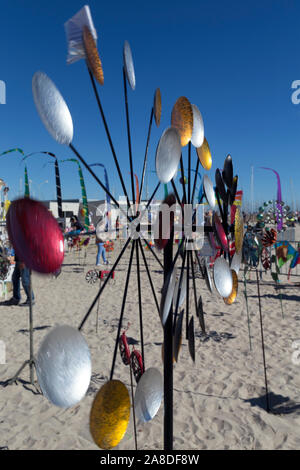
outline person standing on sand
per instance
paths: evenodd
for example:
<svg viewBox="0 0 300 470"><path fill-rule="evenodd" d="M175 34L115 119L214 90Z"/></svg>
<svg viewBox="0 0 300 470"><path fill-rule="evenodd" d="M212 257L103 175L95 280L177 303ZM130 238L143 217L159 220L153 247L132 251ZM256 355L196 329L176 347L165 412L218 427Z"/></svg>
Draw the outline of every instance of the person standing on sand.
<svg viewBox="0 0 300 470"><path fill-rule="evenodd" d="M96 243L98 247L98 249L96 261L96 266L101 266L100 260L102 255L104 264L106 265L110 264L109 263L106 258L106 254L104 246L104 242L96 233Z"/></svg>
<svg viewBox="0 0 300 470"><path fill-rule="evenodd" d="M12 275L13 291L13 297L6 302L5 305L11 305L11 306L19 304L21 300L20 285L20 277L21 279L23 288L26 294L27 298L25 302L20 305L23 306L30 306L30 270L26 267L24 263L18 259L17 255L15 255L15 266L14 271ZM35 304L33 290L32 292L32 305Z"/></svg>

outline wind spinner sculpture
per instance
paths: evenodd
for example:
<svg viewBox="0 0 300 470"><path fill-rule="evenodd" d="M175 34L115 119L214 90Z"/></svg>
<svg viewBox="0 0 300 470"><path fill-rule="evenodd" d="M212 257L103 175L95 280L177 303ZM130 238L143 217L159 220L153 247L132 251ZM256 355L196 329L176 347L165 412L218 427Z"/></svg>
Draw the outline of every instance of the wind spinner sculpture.
<svg viewBox="0 0 300 470"><path fill-rule="evenodd" d="M130 255L109 381L101 387L93 402L90 415L90 430L95 443L102 449L112 449L122 440L128 426L131 406L129 392L122 382L113 378L121 335L123 318L134 254L136 258L138 297L142 367L134 396L131 388L135 422L147 422L154 418L164 397L164 450L173 449L173 361L178 361L185 315L185 331L191 357L195 361L194 317L190 313L190 282L192 277L195 311L202 333L206 332L203 312L202 297L197 294L195 278L195 261L199 264L210 291L214 288L208 262L201 264L198 255L197 242L191 232L182 234L175 256L173 256L174 227L171 223L168 239L158 235L155 241L157 249L163 250L163 264L140 230L137 238L131 233L102 285L77 329L66 325L56 327L44 338L34 362L40 387L44 395L54 404L61 407L72 407L85 396L91 377L91 357L88 346L81 332L97 302L127 249ZM135 190L127 85L134 91L136 83L133 60L129 43L125 40L123 52L123 79L131 186L131 203L123 178L95 81L102 86L104 82L104 75L96 44L96 36L88 7L85 7L66 24L67 38L72 39L69 54L69 62L84 57L119 178L130 210L126 214L106 186L97 176L73 144L73 121L67 104L51 79L44 72L35 72L32 82L33 97L39 115L47 130L58 143L68 146L105 192L109 198L135 228L139 230L144 212L148 209L161 184L171 184L173 193L167 196L164 202L170 206L176 201L184 217L184 204L192 205L192 217L191 226L195 227L196 207L194 203L197 177L200 163L205 170L210 170L212 163L210 148L204 134L204 125L200 110L183 95L176 101L171 114L171 126L164 130L157 146L155 160L156 171L159 182L143 210L139 208ZM233 304L237 293L237 273L240 265L243 236L243 220L236 199L238 177L233 175L232 159L229 154L225 160L223 170L217 169L215 176L216 187L208 176L204 175L201 202L205 197L210 207L214 211L213 224L204 227L205 236L209 236L211 244L220 246L219 255L213 265L213 276L216 289L227 304ZM145 358L140 255L143 259L154 300L164 332L163 356L164 366L164 378L157 368L149 366ZM156 89L151 110L139 195L141 202L146 169L153 117L159 127L161 116L161 90ZM164 279L160 304L157 298L142 241L163 269ZM62 260L60 249L62 241L57 234L54 245L46 251L47 233L41 234L37 226L37 237L44 235L38 269L50 265L45 256L51 249L56 255L55 260L61 264ZM10 212L11 239L21 240L22 227L14 228L13 221L19 210L13 206ZM36 247L26 243L28 266L38 268L31 261L36 253ZM25 219L32 209L25 204L32 204L40 210L40 204L29 200L22 204L26 229L28 225ZM193 188L191 184L192 158L192 146L196 148L197 156ZM181 170L182 194L180 198L174 179L179 165ZM185 179L182 149L188 145L188 171ZM25 247L21 242L17 251L20 256L24 255ZM235 254L231 260L230 244L235 241ZM45 226L53 224L52 219Z"/></svg>

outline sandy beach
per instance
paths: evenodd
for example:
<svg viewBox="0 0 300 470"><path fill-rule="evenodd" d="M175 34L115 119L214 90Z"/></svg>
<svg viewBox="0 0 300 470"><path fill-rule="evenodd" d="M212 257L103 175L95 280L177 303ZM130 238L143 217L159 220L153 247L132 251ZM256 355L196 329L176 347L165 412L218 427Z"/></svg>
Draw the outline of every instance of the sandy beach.
<svg viewBox="0 0 300 470"><path fill-rule="evenodd" d="M263 274L261 289L268 380L272 413L266 413L265 391L256 278L253 271L247 286L248 301L251 323L252 348L250 352L243 278L243 272L239 272L239 296L233 306L226 305L217 292L210 294L203 279L198 273L196 281L198 295L202 295L208 337L204 339L195 315L193 294L190 295L190 308L195 320L195 333L196 363L192 363L184 333L178 364L174 364L174 449L294 449L300 446L299 430L300 426L300 367L292 363L292 342L300 337L297 327L300 317L297 302L300 298L298 286L282 281L281 286L284 319L282 315L279 295L269 274ZM78 405L65 410L52 405L41 393L37 381L33 387L29 382L28 366L21 374L21 382L5 387L2 383L13 375L29 356L28 308L0 306L1 340L6 343L6 364L0 366L0 447L15 449L98 449L89 433L89 415L93 399L99 389L109 377L130 252L128 248L115 273L115 279L109 283L100 299L98 332L96 332L96 307L87 321L82 332L90 348L92 359L92 376L88 393ZM45 336L56 324L67 324L77 328L97 293L100 284L88 284L85 279L86 272L95 267L96 245L89 245L84 267L84 252L66 253L61 275L57 278L33 274L33 287L36 298L34 309L34 353ZM142 282L145 354L145 368L156 367L163 373L161 354L163 331L143 263L141 269ZM163 404L152 422L138 426L138 449L163 449ZM137 295L136 264L134 260L123 326L131 325L126 335L137 341L136 348L140 350ZM147 250L146 253L159 301L163 274L157 262ZM130 390L129 369L122 362L118 352L114 378L122 380ZM135 449L132 416L125 436L116 449ZM116 258L120 248L117 241L115 251L110 254L110 263Z"/></svg>

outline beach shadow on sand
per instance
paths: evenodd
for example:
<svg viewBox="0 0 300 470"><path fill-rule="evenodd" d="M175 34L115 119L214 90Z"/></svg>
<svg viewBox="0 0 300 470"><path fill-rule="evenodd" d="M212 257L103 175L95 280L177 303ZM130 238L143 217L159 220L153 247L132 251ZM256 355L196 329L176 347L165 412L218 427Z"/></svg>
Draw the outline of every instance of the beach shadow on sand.
<svg viewBox="0 0 300 470"><path fill-rule="evenodd" d="M16 381L10 384L8 383L10 379L8 379L4 381L0 381L0 387L4 387L3 388L16 385L19 384L21 384L25 390L29 391L35 395L42 395L42 393L38 386L34 384L32 386L31 382L27 381L24 380L18 377Z"/></svg>
<svg viewBox="0 0 300 470"><path fill-rule="evenodd" d="M298 295L291 295L283 294L282 292L281 296L282 300L300 301L300 296ZM280 292L276 293L278 294L265 294L260 296L261 298L278 299L280 298ZM256 295L250 295L247 297L258 298L258 296Z"/></svg>
<svg viewBox="0 0 300 470"><path fill-rule="evenodd" d="M33 328L33 331L39 331L50 328L52 327L49 325L43 325L45 326L41 326ZM16 332L19 333L27 334L29 333L29 329L21 329Z"/></svg>
<svg viewBox="0 0 300 470"><path fill-rule="evenodd" d="M283 396L272 393L274 392L269 392L269 397L270 413L273 414L280 415L293 414L300 415L300 402L298 403L293 401L288 397ZM261 396L252 398L251 399L243 400L245 403L249 403L253 406L256 406L266 411L266 394Z"/></svg>

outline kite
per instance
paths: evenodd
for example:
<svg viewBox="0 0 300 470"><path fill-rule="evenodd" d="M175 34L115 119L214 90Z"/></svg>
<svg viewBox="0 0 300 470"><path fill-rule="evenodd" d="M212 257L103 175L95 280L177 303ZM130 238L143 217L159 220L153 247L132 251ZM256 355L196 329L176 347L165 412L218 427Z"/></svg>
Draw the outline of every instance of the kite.
<svg viewBox="0 0 300 470"><path fill-rule="evenodd" d="M283 217L282 206L281 201L282 203L281 185L280 178L278 172L271 168L263 167L259 167L262 169L273 171L275 173L277 180L277 199L276 203L277 213L276 212L277 229L278 231L282 230L283 226Z"/></svg>

